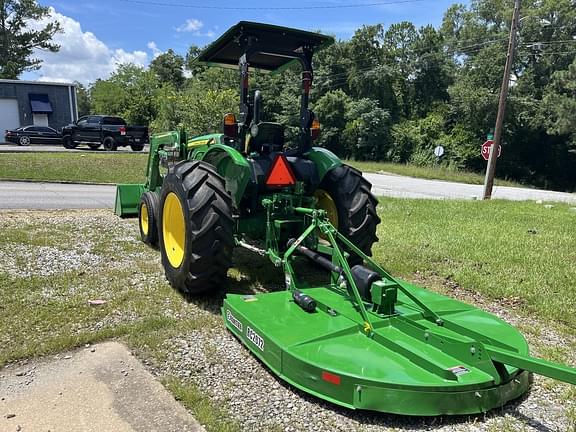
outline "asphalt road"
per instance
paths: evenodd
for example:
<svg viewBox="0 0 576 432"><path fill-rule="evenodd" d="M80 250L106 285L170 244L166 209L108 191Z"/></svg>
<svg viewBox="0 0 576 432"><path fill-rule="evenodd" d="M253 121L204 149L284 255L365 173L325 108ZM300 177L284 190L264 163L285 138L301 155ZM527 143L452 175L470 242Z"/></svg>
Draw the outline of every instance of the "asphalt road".
<svg viewBox="0 0 576 432"><path fill-rule="evenodd" d="M0 209L63 209L86 208L113 208L115 197L115 185L95 185L0 181ZM378 196L388 196L406 198L448 199L479 199L482 194L482 186L432 180L428 180L385 174L365 174L366 178L373 183L372 191ZM519 200L536 200L562 202L576 205L576 194L510 187L495 187L493 195L494 199Z"/></svg>
<svg viewBox="0 0 576 432"><path fill-rule="evenodd" d="M61 153L87 152L94 153L92 152L103 153L128 153L139 154L148 152L148 145L146 145L142 151L137 152L133 152L130 147L119 147L116 152L107 152L102 147L97 150L93 150L88 147L88 145L81 145L74 149L66 149L61 145L51 145L33 144L29 146L21 146L10 143L0 143L0 153L15 153L30 152L34 153L38 152Z"/></svg>
<svg viewBox="0 0 576 432"><path fill-rule="evenodd" d="M115 186L111 185L60 184L56 183L22 182L0 181L0 209L64 209L87 208L112 208L115 200Z"/></svg>
<svg viewBox="0 0 576 432"><path fill-rule="evenodd" d="M483 186L435 180L430 180L387 174L375 174L367 173L363 175L373 184L372 191L376 196L388 196L406 198L451 199L481 199L483 192ZM562 202L576 204L576 194L524 188L497 186L493 188L492 198L499 199L523 201L528 200L536 200Z"/></svg>

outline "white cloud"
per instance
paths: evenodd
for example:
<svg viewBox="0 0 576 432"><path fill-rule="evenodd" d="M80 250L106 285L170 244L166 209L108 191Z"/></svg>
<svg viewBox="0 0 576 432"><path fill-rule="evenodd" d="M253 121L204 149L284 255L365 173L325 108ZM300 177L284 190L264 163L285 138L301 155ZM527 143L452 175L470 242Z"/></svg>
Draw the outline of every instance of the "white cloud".
<svg viewBox="0 0 576 432"><path fill-rule="evenodd" d="M157 42L151 41L149 42L148 42L147 46L152 52L153 58L156 58L163 53L163 51L159 49L156 43Z"/></svg>
<svg viewBox="0 0 576 432"><path fill-rule="evenodd" d="M41 69L35 73L39 80L45 81L68 82L77 80L83 83L92 82L99 78L105 79L116 69L119 64L130 63L145 66L149 61L149 57L146 52L139 50L129 52L122 49L112 49L90 32L83 32L79 22L71 18L61 14L50 8L50 16L38 22L30 22L29 27L43 27L49 19L60 22L63 32L54 36L53 41L60 45L60 50L56 53L47 52L38 50L34 53L35 57L43 60ZM148 47L155 56L156 45L150 46L151 42Z"/></svg>
<svg viewBox="0 0 576 432"><path fill-rule="evenodd" d="M203 27L203 23L200 20L196 19L188 19L185 23L178 27L176 29L177 32L197 32Z"/></svg>

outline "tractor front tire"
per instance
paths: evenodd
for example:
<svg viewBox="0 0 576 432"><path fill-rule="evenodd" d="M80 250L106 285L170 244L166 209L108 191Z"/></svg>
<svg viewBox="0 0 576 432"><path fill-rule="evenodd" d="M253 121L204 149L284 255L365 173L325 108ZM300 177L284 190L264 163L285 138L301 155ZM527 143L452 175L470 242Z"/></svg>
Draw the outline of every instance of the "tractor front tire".
<svg viewBox="0 0 576 432"><path fill-rule="evenodd" d="M234 244L233 235L234 224L232 216L232 199L225 189L225 181L215 170L213 166L202 161L184 161L171 168L164 180L160 196L159 219L159 236L162 261L166 276L171 286L187 295L196 295L208 292L220 292L224 286L228 269L231 265Z"/></svg>
<svg viewBox="0 0 576 432"><path fill-rule="evenodd" d="M144 243L154 247L158 246L158 220L159 198L157 193L149 191L144 193L141 198L138 210L139 222L139 227L141 238Z"/></svg>
<svg viewBox="0 0 576 432"><path fill-rule="evenodd" d="M378 201L371 192L371 184L363 177L361 172L347 165L342 165L333 169L326 174L315 194L319 202L319 207L327 211L329 219L338 230L342 234L368 256L372 256L371 250L373 243L378 241L376 234L376 229L381 220L378 216L376 209ZM350 265L361 264L362 260L355 254L351 252L349 261Z"/></svg>

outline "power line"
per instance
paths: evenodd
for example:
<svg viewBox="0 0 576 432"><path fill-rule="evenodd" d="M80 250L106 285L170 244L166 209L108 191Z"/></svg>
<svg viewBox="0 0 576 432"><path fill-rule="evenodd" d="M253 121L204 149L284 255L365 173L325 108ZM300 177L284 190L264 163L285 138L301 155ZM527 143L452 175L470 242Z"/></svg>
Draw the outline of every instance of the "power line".
<svg viewBox="0 0 576 432"><path fill-rule="evenodd" d="M349 4L327 5L293 6L281 6L277 7L271 6L263 6L259 7L249 6L225 6L203 5L198 5L179 3L154 1L140 0L119 0L123 2L142 5L169 7L174 7L194 9L221 10L274 10L278 11L297 10L339 9L345 9L382 6L389 5L412 3L427 1L428 0L404 0L382 1L378 1L366 3Z"/></svg>

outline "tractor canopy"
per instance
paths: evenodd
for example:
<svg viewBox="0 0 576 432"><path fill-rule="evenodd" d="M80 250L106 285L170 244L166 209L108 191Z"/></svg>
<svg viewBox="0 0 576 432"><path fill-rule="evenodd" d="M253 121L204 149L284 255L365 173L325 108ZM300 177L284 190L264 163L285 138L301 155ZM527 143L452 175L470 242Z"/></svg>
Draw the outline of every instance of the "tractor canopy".
<svg viewBox="0 0 576 432"><path fill-rule="evenodd" d="M333 38L322 34L284 27L246 21L242 21L231 28L201 53L196 60L201 63L225 67L237 67L240 59L246 52L250 52L249 58L250 66L261 70L274 71L283 68L297 59L303 51L317 51L333 43Z"/></svg>

